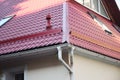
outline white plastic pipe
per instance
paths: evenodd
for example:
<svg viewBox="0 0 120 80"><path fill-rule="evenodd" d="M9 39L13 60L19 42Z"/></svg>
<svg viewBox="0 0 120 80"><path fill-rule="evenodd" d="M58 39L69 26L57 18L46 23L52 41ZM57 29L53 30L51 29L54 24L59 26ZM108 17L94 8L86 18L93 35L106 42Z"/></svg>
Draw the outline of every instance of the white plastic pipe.
<svg viewBox="0 0 120 80"><path fill-rule="evenodd" d="M62 50L60 46L58 48L57 46L58 54L58 59L67 69L71 72L73 72L69 65L63 60L62 55Z"/></svg>

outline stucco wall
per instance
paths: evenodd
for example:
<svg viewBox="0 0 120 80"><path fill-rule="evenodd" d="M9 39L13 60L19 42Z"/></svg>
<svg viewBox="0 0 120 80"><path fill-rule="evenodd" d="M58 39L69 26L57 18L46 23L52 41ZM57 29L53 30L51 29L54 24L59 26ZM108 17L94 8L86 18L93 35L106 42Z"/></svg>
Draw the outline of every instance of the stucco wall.
<svg viewBox="0 0 120 80"><path fill-rule="evenodd" d="M95 60L90 59L85 57L83 57L79 55L75 55L74 59L74 63L75 77L76 79L74 80L120 80L120 67L119 67L109 64Z"/></svg>
<svg viewBox="0 0 120 80"><path fill-rule="evenodd" d="M69 77L69 73L67 69L62 65L60 64L56 57L58 56L53 56L51 57L45 57L35 61L30 62L27 66L27 70L25 72L25 80L70 80Z"/></svg>
<svg viewBox="0 0 120 80"><path fill-rule="evenodd" d="M58 59L57 56L58 55L47 55L45 56L35 56L35 58L30 58L26 60L21 61L16 63L17 59L12 65L12 63L8 63L8 66L7 64L3 66L6 66L4 67L2 68L4 69L0 68L0 80L2 79L3 80L13 80L14 78L14 74L21 72L25 71L24 72L24 80L70 80L69 72ZM66 56L65 58L67 59Z"/></svg>

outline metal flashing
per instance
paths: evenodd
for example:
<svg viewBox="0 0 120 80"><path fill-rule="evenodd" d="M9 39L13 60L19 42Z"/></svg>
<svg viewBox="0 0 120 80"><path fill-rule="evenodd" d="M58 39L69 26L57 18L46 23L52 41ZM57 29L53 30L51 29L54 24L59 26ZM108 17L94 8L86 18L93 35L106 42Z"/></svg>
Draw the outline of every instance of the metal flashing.
<svg viewBox="0 0 120 80"><path fill-rule="evenodd" d="M69 44L69 32L68 19L68 4L69 3L65 2L63 4L63 28L62 26L63 32L63 37L62 42L66 42L66 40Z"/></svg>
<svg viewBox="0 0 120 80"><path fill-rule="evenodd" d="M44 54L41 53L45 53L51 51L49 50L54 50L52 51L57 50L55 49L59 46L63 47L67 46L67 43L64 44L54 45L41 48L37 48L28 50L21 51L9 54L0 55L0 61L2 61L12 58L22 57L34 55L41 55L39 56L46 55L51 55L50 53ZM52 54L54 54L53 52Z"/></svg>

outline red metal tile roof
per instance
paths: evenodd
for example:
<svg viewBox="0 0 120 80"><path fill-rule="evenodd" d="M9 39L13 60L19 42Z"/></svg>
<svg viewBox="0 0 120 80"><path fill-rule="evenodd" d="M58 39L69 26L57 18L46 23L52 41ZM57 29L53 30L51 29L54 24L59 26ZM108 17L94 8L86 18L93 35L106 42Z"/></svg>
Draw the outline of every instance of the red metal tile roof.
<svg viewBox="0 0 120 80"><path fill-rule="evenodd" d="M63 25L62 21L62 17L63 11L62 4L60 4L64 1L60 0L53 0L49 1L35 0L36 1L30 0L13 0L15 1L9 0L4 0L0 2L0 19L4 18L6 16L10 15L15 14L16 16L0 28L0 54L10 53L11 52L28 49L37 47L44 46L61 43L62 41L62 25ZM46 30L47 22L46 17L49 13L51 16L51 23L52 27L50 30ZM39 3L43 2L42 3L42 4Z"/></svg>
<svg viewBox="0 0 120 80"><path fill-rule="evenodd" d="M62 40L62 33L60 27L59 29L55 29L41 32L40 33L31 35L18 38L14 38L13 40L7 41L9 40L3 41L2 42L0 46L0 52L1 54L8 53L12 52L17 51L28 49L42 46L46 46L54 44L63 43L61 42Z"/></svg>
<svg viewBox="0 0 120 80"><path fill-rule="evenodd" d="M112 23L108 20L101 16L100 16L97 14L93 12L112 32L112 35L108 35L100 26L101 25L99 25L90 17L91 16L87 14L87 11L91 11L92 13L92 11L86 8L81 7L83 6L78 6L71 4L69 4L69 8L67 9L69 9L68 14L69 12L69 22L71 34L70 35L70 42L75 45L80 46L84 48L98 52L108 56L113 57L119 59L120 59L120 36L119 32L116 31L112 25Z"/></svg>
<svg viewBox="0 0 120 80"><path fill-rule="evenodd" d="M10 0L6 1L0 2L0 13L0 19L1 19L5 16L12 14L16 14L16 16L6 24L1 27L0 30L0 54L4 54L13 52L23 50L29 49L37 47L46 46L54 44L62 43L63 35L62 29L63 25L63 5L61 4L57 4L53 6L50 6L48 8L47 4L49 3L44 3L44 5L39 5L38 4L39 0L37 1L27 0L29 1L23 0L18 0L14 2ZM71 33L69 34L70 36L69 40L71 44L72 44L88 49L102 54L115 58L120 59L120 37L119 35L120 33L116 31L112 25L111 21L106 19L103 17L95 13L88 9L81 6L78 6L71 3L69 3L68 6L68 13L67 17L68 23L70 30ZM90 11L96 15L112 32L112 35L110 35L106 34L104 30L87 14L87 11ZM49 13L52 17L51 20L52 29L48 30L46 30L47 23L46 18L46 17ZM35 3L36 1L36 5L37 5L39 6L32 7L32 2ZM53 1L53 2L49 1L50 3L50 5L54 5L54 0ZM57 1L62 3L62 1L59 0Z"/></svg>

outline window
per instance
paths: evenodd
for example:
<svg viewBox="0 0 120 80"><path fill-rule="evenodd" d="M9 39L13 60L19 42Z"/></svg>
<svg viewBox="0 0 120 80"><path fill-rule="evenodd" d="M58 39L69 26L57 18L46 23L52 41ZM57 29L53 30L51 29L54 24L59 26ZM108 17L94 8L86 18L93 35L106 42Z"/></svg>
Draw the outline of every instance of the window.
<svg viewBox="0 0 120 80"><path fill-rule="evenodd" d="M84 5L88 7L92 6L90 4L90 0L84 0Z"/></svg>
<svg viewBox="0 0 120 80"><path fill-rule="evenodd" d="M0 27L3 25L15 16L15 15L11 16L8 16L4 18L3 17L0 21Z"/></svg>
<svg viewBox="0 0 120 80"><path fill-rule="evenodd" d="M109 18L105 8L103 5L102 1L100 0L74 0L77 2L89 8L102 15L107 18Z"/></svg>
<svg viewBox="0 0 120 80"><path fill-rule="evenodd" d="M100 20L93 14L90 12L87 13L92 17L94 21L98 23L98 24L106 33L111 34L112 34L111 30L107 28L107 26Z"/></svg>
<svg viewBox="0 0 120 80"><path fill-rule="evenodd" d="M112 34L112 32L108 29L106 25L101 22L98 18L94 18L94 21L97 22L104 31L109 34Z"/></svg>
<svg viewBox="0 0 120 80"><path fill-rule="evenodd" d="M19 71L15 72L17 71L13 72L14 71L10 72L12 71L8 72L8 71L3 74L6 75L2 78L0 79L3 80L24 80L24 72L23 71Z"/></svg>
<svg viewBox="0 0 120 80"><path fill-rule="evenodd" d="M84 0L74 0L81 4L84 4L83 1Z"/></svg>
<svg viewBox="0 0 120 80"><path fill-rule="evenodd" d="M20 72L22 73L17 73L13 76L16 76L14 77L15 79L13 80L24 80L24 73Z"/></svg>
<svg viewBox="0 0 120 80"><path fill-rule="evenodd" d="M24 80L24 67L19 67L17 68L12 68L3 70L3 75L2 80Z"/></svg>

